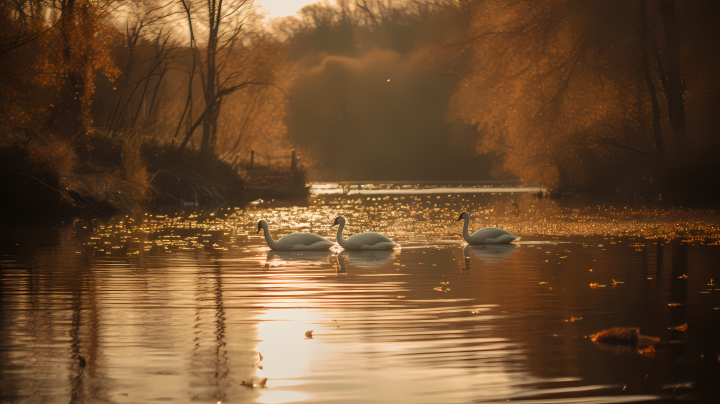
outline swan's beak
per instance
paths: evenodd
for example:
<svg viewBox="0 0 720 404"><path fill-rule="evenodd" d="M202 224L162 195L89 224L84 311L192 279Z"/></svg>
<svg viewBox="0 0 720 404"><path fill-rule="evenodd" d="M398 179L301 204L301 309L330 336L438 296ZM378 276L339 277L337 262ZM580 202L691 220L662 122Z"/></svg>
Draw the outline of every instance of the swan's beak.
<svg viewBox="0 0 720 404"><path fill-rule="evenodd" d="M262 224L258 223L258 229L256 233L256 234L260 234L259 233L262 229L261 225Z"/></svg>
<svg viewBox="0 0 720 404"><path fill-rule="evenodd" d="M334 226L338 224L338 220L337 217L334 221L332 226Z"/></svg>
<svg viewBox="0 0 720 404"><path fill-rule="evenodd" d="M462 213L456 221L461 221L463 220L463 216Z"/></svg>

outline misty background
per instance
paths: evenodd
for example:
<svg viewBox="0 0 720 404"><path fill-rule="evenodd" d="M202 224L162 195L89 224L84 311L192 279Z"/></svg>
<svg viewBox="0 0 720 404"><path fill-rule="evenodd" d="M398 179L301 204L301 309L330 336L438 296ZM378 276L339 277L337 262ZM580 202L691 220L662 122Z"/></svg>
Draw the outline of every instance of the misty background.
<svg viewBox="0 0 720 404"><path fill-rule="evenodd" d="M246 182L258 181L258 169L281 171L298 161L304 175L292 177L299 184L306 180L497 180L547 186L556 194L587 191L605 194L682 195L695 203L720 189L713 173L720 139L716 118L720 104L718 71L718 2L661 0L506 1L342 1L308 4L294 16L266 20L258 4L242 0L215 2L208 0L76 0L61 2L29 0L15 3L3 2L0 17L3 33L0 51L0 141L10 169L55 185L54 190L77 189L91 176L113 183L118 195L136 195L133 205L157 192L157 181L186 181L189 191L215 195L222 186L243 189Z"/></svg>

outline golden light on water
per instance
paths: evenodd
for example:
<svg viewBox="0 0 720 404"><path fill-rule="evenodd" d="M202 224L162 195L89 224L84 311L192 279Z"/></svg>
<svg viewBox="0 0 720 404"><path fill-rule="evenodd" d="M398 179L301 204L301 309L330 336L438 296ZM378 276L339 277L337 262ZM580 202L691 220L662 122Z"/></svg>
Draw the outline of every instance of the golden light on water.
<svg viewBox="0 0 720 404"><path fill-rule="evenodd" d="M307 400L313 397L306 394L290 391L267 391L256 401L260 403L270 404L289 403Z"/></svg>
<svg viewBox="0 0 720 404"><path fill-rule="evenodd" d="M21 394L46 384L51 391L66 391L71 380L84 395L123 402L161 400L180 401L193 397L206 402L357 402L363 398L387 402L439 402L502 401L519 398L555 398L604 396L608 384L586 371L580 358L596 358L583 337L608 324L635 324L638 318L651 319L658 334L687 322L689 339L704 324L690 319L716 312L717 246L717 222L713 211L638 207L578 209L559 201L527 195L444 195L359 198L341 195L313 197L306 206L276 206L272 203L188 214L127 216L78 220L56 229L56 242L33 249L32 264L3 258L2 297L8 343L17 350L8 363L33 373L11 375ZM392 236L403 248L393 251L347 251L287 252L270 250L257 232L257 219L268 220L273 238L299 231L313 231L334 242L333 218L340 213L348 219L348 234L376 230ZM465 246L460 236L461 224L455 221L460 210L472 215L471 229L495 223L523 237L512 245ZM77 377L79 355L88 363ZM647 399L647 395L629 395L628 401ZM121 382L105 383L90 373ZM669 354L658 348L658 357Z"/></svg>
<svg viewBox="0 0 720 404"><path fill-rule="evenodd" d="M308 331L317 328L320 322L331 322L315 312L299 308L297 309L270 309L258 317L258 337L261 341L256 349L260 352L265 352L263 362L264 370L259 372L259 377L267 377L273 381L270 385L276 385L281 379L292 379L307 375L311 372L312 361L315 356L315 341L303 335Z"/></svg>
<svg viewBox="0 0 720 404"><path fill-rule="evenodd" d="M334 242L336 229L330 225L336 216L344 215L348 221L346 235L367 231L380 231L404 245L460 241L462 225L456 222L458 212L467 211L471 214L471 230L486 227L500 227L520 237L634 237L642 239L680 239L705 243L716 243L720 236L720 215L712 209L683 209L641 205L616 207L602 205L588 206L574 205L565 201L537 197L531 194L508 193L379 196L323 195L312 197L308 206L284 207L272 202L246 208L233 207L192 214L130 216L107 220L80 221L75 224L93 233L85 247L94 250L96 255L115 256L137 255L141 251L224 251L236 244L248 240L263 241L262 235L256 234L258 219L268 220L271 234L276 238L295 232L314 232Z"/></svg>

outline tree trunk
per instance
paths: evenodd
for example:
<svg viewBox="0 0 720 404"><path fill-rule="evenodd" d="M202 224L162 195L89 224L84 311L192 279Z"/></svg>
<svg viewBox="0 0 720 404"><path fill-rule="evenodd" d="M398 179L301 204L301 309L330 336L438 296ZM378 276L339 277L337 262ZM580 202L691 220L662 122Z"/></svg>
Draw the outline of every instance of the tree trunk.
<svg viewBox="0 0 720 404"><path fill-rule="evenodd" d="M206 114L203 124L203 131L201 143L201 152L209 154L213 154L213 136L216 131L217 120L219 113L219 104L215 101L216 91L216 79L217 75L216 62L218 39L218 31L221 11L220 7L215 8L215 1L211 0L210 13L209 17L210 23L207 53L207 71L205 92L206 108L210 109Z"/></svg>
<svg viewBox="0 0 720 404"><path fill-rule="evenodd" d="M660 109L656 91L649 64L649 57L647 35L648 37L648 24L646 4L646 0L640 0L639 7L639 14L641 25L640 29L641 49L641 66L650 97L652 106L652 129L657 151L660 156L664 155L664 151L662 135L660 123Z"/></svg>
<svg viewBox="0 0 720 404"><path fill-rule="evenodd" d="M674 140L680 144L686 140L686 122L683 97L684 92L679 62L680 56L680 42L678 36L676 20L676 10L673 0L662 0L660 3L660 12L663 20L665 31L665 59L668 85L667 102L668 113L673 133Z"/></svg>
<svg viewBox="0 0 720 404"><path fill-rule="evenodd" d="M50 126L57 132L68 138L73 138L79 134L86 132L84 115L85 111L83 107L86 85L83 74L82 55L77 55L73 48L75 41L80 40L81 33L78 32L82 23L82 12L77 9L76 0L68 0L62 3L61 29L62 45L63 67L66 78L60 88L58 101L51 116Z"/></svg>

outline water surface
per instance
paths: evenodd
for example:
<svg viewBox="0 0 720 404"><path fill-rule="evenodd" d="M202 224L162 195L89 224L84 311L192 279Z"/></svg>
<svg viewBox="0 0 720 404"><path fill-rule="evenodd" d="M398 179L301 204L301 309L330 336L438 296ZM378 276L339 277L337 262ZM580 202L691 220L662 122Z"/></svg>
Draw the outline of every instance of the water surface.
<svg viewBox="0 0 720 404"><path fill-rule="evenodd" d="M228 207L209 212L82 219L51 226L27 226L3 230L0 290L0 401L4 403L300 402L327 403L430 403L515 402L530 403L684 401L711 402L719 398L716 386L720 371L720 247L717 243L719 223L715 212L651 207L577 206L518 193L434 194L318 195L305 206L284 206L271 200L251 207ZM334 241L333 218L342 213L348 220L347 232L382 231L403 246L394 252L272 252L255 232L257 219L267 219L274 237L299 231L313 231ZM639 327L642 334L660 338L652 350L607 351L590 341L586 336L616 326ZM470 247L462 243L457 215L465 209L474 217L471 227L500 226L522 237L517 245ZM267 378L266 386L247 387Z"/></svg>

